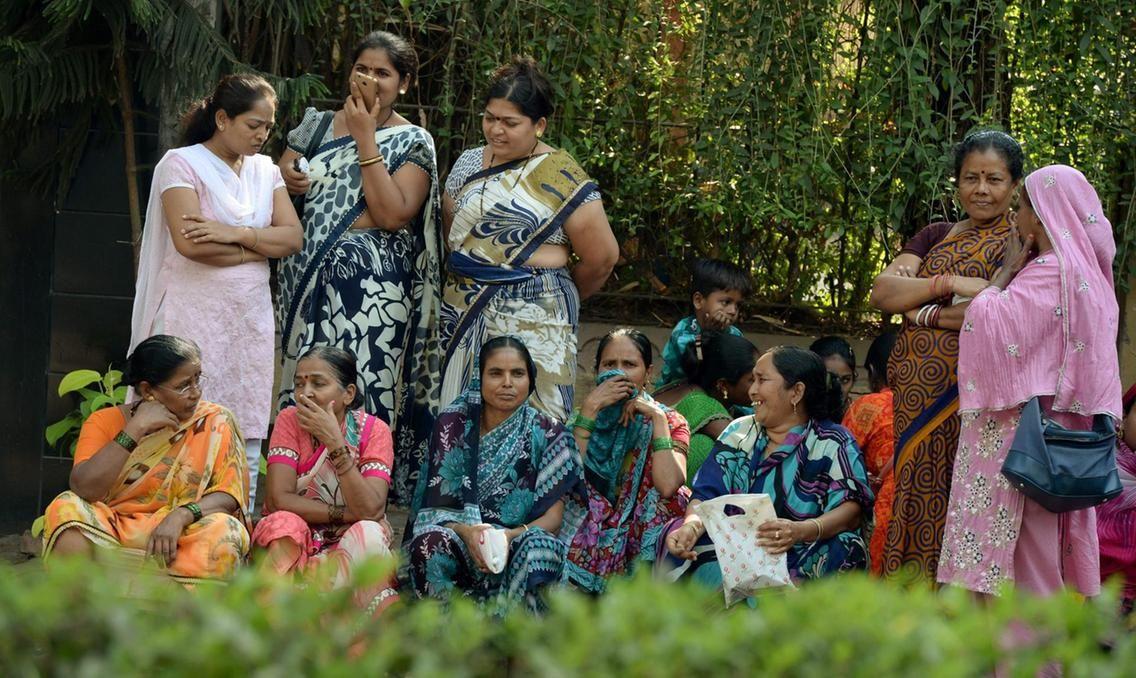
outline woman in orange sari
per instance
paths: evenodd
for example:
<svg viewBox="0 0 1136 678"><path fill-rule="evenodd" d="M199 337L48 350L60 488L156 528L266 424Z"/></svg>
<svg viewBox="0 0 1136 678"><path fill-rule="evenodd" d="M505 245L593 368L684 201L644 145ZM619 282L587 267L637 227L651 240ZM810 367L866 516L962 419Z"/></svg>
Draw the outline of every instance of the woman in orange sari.
<svg viewBox="0 0 1136 678"><path fill-rule="evenodd" d="M889 382L894 390L895 456L895 497L885 545L883 573L890 576L905 570L909 576L935 581L959 434L957 366L958 336L969 299L985 288L999 267L1012 218L1010 203L1023 174L1023 154L1019 144L1005 133L984 130L966 137L955 149L955 176L958 200L968 217L957 223L935 222L918 233L874 282L871 305L887 313L904 313L905 320L889 363Z"/></svg>
<svg viewBox="0 0 1136 678"><path fill-rule="evenodd" d="M843 419L843 426L852 433L863 454L868 472L869 484L876 497L873 507L874 522L869 543L869 569L874 576L882 574L884 548L888 525L891 518L895 484L894 471L894 416L893 393L887 381L888 361L897 339L896 332L888 331L878 336L870 345L865 361L871 392L856 399L847 409Z"/></svg>
<svg viewBox="0 0 1136 678"><path fill-rule="evenodd" d="M167 335L155 335L139 343L130 357L123 383L133 387L141 399L133 404L97 410L82 426L70 480L70 490L59 495L48 507L45 517L44 558L68 555L95 556L96 545L156 559L170 577L183 583L228 578L249 550L249 534L244 519L248 477L243 441L231 412L221 406L201 400L201 352L192 341Z"/></svg>

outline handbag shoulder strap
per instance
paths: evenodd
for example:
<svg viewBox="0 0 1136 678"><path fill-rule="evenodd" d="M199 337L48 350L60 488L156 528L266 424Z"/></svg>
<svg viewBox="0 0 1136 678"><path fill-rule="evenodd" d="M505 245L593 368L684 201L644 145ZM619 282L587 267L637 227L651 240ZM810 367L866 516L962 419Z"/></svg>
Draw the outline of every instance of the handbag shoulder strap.
<svg viewBox="0 0 1136 678"><path fill-rule="evenodd" d="M313 156L320 145L334 117L334 111L324 111L312 137L311 138L305 151L304 157L309 159Z"/></svg>

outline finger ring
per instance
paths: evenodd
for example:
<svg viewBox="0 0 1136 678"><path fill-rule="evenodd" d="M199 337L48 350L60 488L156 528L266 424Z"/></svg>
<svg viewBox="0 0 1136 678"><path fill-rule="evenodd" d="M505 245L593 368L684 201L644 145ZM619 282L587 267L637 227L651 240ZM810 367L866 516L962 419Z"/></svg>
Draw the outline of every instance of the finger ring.
<svg viewBox="0 0 1136 678"><path fill-rule="evenodd" d="M775 533L775 537L776 539L780 539L781 537L781 531L779 528Z"/></svg>

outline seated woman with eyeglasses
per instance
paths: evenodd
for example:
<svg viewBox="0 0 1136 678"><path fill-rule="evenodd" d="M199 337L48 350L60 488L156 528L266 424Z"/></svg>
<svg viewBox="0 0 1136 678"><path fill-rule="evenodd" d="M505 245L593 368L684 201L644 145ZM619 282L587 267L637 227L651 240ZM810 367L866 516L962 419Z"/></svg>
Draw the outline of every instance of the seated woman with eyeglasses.
<svg viewBox="0 0 1136 678"><path fill-rule="evenodd" d="M248 473L243 441L229 409L201 399L201 355L198 346L188 339L158 334L139 343L129 358L122 383L133 387L139 398L135 403L97 410L83 423L75 453L69 489L52 501L45 514L44 559L66 556L95 556L98 547L156 559L170 577L183 583L230 577L249 550L249 533L244 519L248 490Z"/></svg>

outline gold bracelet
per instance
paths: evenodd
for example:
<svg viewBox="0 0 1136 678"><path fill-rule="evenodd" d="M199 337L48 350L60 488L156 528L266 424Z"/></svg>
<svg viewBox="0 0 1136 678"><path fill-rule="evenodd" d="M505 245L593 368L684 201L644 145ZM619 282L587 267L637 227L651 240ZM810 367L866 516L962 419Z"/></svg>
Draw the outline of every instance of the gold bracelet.
<svg viewBox="0 0 1136 678"><path fill-rule="evenodd" d="M250 249L255 250L259 243L259 229L251 227L243 227L249 230L254 234L254 242Z"/></svg>
<svg viewBox="0 0 1136 678"><path fill-rule="evenodd" d="M815 542L820 540L822 536L822 526L819 520L815 518L810 518L809 521L813 523L817 529L817 537L813 541Z"/></svg>
<svg viewBox="0 0 1136 678"><path fill-rule="evenodd" d="M374 164L378 163L383 162L383 158L380 154L366 160L360 160L359 165L361 167L365 167Z"/></svg>
<svg viewBox="0 0 1136 678"><path fill-rule="evenodd" d="M240 264L244 264L245 262L246 251L245 249L242 245L238 244L238 246L240 249L240 255L241 253L239 265Z"/></svg>

